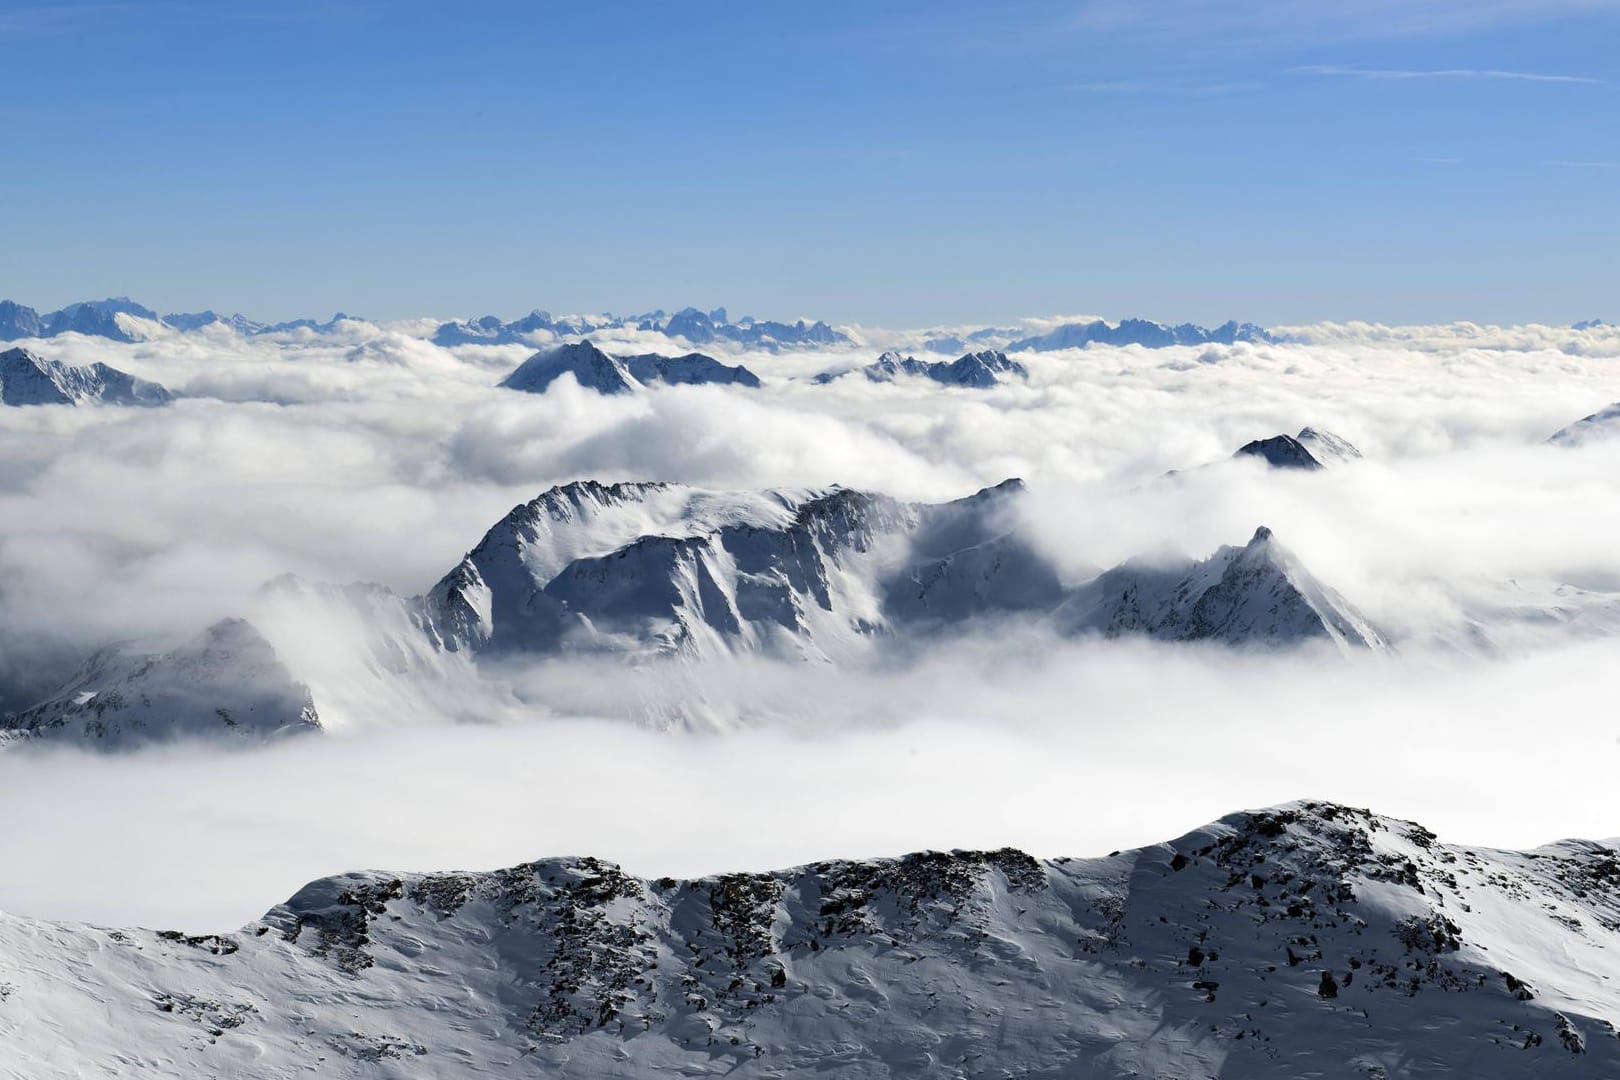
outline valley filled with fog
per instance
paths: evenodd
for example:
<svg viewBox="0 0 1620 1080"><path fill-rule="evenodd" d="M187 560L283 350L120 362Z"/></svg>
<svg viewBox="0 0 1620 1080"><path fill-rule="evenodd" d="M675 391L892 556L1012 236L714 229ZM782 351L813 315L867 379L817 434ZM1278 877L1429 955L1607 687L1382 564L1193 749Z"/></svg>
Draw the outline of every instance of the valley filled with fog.
<svg viewBox="0 0 1620 1080"><path fill-rule="evenodd" d="M570 370L533 393L497 385L562 339L543 329L515 342L435 344L437 322L332 324L248 334L221 322L184 331L131 320L128 342L73 332L7 343L76 369L97 363L168 390L172 401L0 407L0 709L16 718L48 700L30 735L0 744L0 808L10 817L0 911L228 930L305 879L358 867L483 868L570 852L614 859L639 875L687 875L937 847L1016 845L1042 856L1097 854L1166 837L1237 807L1321 797L1415 818L1462 840L1513 846L1620 831L1607 781L1620 761L1620 731L1606 706L1620 687L1620 442L1597 423L1551 443L1554 434L1620 400L1620 332L1613 328L1327 325L1275 328L1258 340L1053 347L1062 320L910 332L844 327L837 342L689 341L624 322L588 334L607 358L702 353L755 375L759 385L686 385L654 372L608 394ZM83 713L108 678L145 679L144 657L186 655L193 671L243 652L187 646L220 620L242 620L307 697L311 732L256 740L209 735L98 740ZM600 638L578 649L556 628L503 631L470 591L452 612L440 584L517 508L575 481L669 483L596 500L545 536L557 564L514 586L587 620ZM793 613L751 616L740 536L772 543L841 490L880 495L885 524L828 562L829 578L770 593ZM1263 603L1205 633L1176 597L1248 552L1305 604L1284 617ZM647 617L608 558L662 539L694 546L720 535L698 585L662 580L674 616ZM1311 468L1278 467L1240 446L1307 428L1348 441L1358 453ZM987 489L1014 492L934 556L929 515L977 513ZM999 358L964 381L948 362L996 348ZM1063 606L1024 602L1035 580ZM1163 581L1163 611L1137 610Z"/></svg>

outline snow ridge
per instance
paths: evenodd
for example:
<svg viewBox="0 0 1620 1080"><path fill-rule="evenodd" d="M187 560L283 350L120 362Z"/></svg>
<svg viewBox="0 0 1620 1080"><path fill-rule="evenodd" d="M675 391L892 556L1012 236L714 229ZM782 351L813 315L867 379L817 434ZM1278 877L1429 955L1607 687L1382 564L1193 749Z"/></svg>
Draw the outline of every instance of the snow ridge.
<svg viewBox="0 0 1620 1080"><path fill-rule="evenodd" d="M40 1080L149 1062L168 1076L384 1076L550 1075L630 1078L663 1075L910 1077L1070 1076L1517 1078L1620 1073L1620 991L1607 976L1620 943L1620 863L1613 848L1578 840L1520 853L1447 845L1420 825L1334 804L1309 801L1229 816L1170 842L1100 858L1039 861L1017 850L936 852L686 880L637 878L598 858L549 859L488 873L354 873L316 881L235 934L113 930L0 916L0 1069Z"/></svg>

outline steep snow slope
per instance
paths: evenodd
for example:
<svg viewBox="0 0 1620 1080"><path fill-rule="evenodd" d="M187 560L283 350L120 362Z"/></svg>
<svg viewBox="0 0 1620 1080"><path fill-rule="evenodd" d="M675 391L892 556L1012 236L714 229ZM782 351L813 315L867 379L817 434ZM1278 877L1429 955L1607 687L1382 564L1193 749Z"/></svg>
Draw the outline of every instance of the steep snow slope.
<svg viewBox="0 0 1620 1080"><path fill-rule="evenodd" d="M173 650L155 655L114 648L97 653L57 695L19 714L0 719L0 738L87 742L108 748L182 737L206 736L252 741L319 729L320 725L308 687L297 681L255 627L238 618L216 623L196 639Z"/></svg>
<svg viewBox="0 0 1620 1080"><path fill-rule="evenodd" d="M1620 1076L1620 993L1613 956L1620 947L1620 864L1613 849L1577 840L1520 853L1443 845L1422 826L1331 804L1309 802L1228 817L1165 844L1096 859L1039 861L1014 850L937 853L682 881L637 879L595 858L551 859L490 873L350 874L315 882L238 933L115 930L0 916L0 1073L39 1079L93 1075L190 1077L731 1076L1328 1078L1456 1077L1460 1080Z"/></svg>
<svg viewBox="0 0 1620 1080"><path fill-rule="evenodd" d="M79 404L99 402L109 404L154 406L171 401L171 394L161 386L99 363L78 368L43 358L25 349L15 348L0 353L0 405Z"/></svg>

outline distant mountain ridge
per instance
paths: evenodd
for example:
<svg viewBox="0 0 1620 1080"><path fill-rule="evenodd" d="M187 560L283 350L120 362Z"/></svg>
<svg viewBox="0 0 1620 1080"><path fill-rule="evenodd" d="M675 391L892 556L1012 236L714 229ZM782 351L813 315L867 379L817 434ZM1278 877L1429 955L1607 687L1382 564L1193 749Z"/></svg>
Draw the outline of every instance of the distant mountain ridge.
<svg viewBox="0 0 1620 1080"><path fill-rule="evenodd" d="M1084 347L1092 343L1116 346L1134 345L1157 348L1179 345L1230 344L1241 342L1258 343L1275 343L1276 339L1264 328L1254 324L1230 321L1212 330L1190 323L1173 326L1148 320L1131 318L1112 325L1103 320L1065 324L1041 334L1026 337L1006 345L1007 352L1048 351Z"/></svg>
<svg viewBox="0 0 1620 1080"><path fill-rule="evenodd" d="M1609 976L1620 948L1620 864L1611 846L1574 839L1520 852L1448 844L1420 824L1328 802L1303 801L1229 815L1166 842L1098 857L1039 860L1016 849L934 852L687 879L641 879L600 858L550 858L489 872L354 872L316 880L235 933L113 929L0 915L0 1072L41 1080L128 1072L131 1060L160 1062L163 1075L189 1080L217 1077L526 1075L634 1080L651 1076L934 1078L1244 1077L1248 1080L1523 1080L1620 1076L1620 989Z"/></svg>
<svg viewBox="0 0 1620 1080"><path fill-rule="evenodd" d="M851 343L848 336L821 321L785 323L746 317L733 324L722 307L706 313L690 306L671 315L661 310L630 316L613 315L556 317L539 309L520 319L504 323L495 316L441 324L430 339L443 346L470 344L536 344L536 334L552 337L581 336L600 331L626 329L656 332L700 346L721 340L750 348L769 350L817 345L830 346Z"/></svg>

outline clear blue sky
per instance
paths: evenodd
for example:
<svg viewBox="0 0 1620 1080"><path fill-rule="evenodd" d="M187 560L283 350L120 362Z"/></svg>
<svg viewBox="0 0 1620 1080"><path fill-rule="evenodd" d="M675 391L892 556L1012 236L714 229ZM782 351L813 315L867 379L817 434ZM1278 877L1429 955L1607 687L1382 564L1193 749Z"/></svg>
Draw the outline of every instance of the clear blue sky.
<svg viewBox="0 0 1620 1080"><path fill-rule="evenodd" d="M997 320L1057 311L1214 321L1620 319L1620 0L1171 0L554 3L206 2L0 3L1 125L7 150L0 168L0 295L43 307L121 292L164 310L212 307L270 319L342 309L374 317L728 305L732 312L896 325Z"/></svg>

